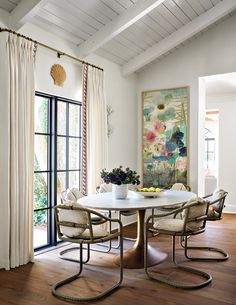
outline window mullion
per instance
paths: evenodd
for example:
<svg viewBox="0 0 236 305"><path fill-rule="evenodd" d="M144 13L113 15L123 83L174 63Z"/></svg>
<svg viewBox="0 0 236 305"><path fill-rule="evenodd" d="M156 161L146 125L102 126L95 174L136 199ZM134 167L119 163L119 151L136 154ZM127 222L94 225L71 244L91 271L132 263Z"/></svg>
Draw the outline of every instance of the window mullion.
<svg viewBox="0 0 236 305"><path fill-rule="evenodd" d="M69 171L68 173L69 167L69 104L67 101L66 106L66 185L68 189L69 186Z"/></svg>
<svg viewBox="0 0 236 305"><path fill-rule="evenodd" d="M51 142L52 146L51 153L51 167L52 165L51 172L51 190L52 194L51 199L51 210L50 208L51 214L51 225L50 229L51 235L51 244L56 246L57 242L57 237L55 221L54 214L54 207L57 203L57 117L57 98L52 96L51 101L51 114L52 112L51 119Z"/></svg>

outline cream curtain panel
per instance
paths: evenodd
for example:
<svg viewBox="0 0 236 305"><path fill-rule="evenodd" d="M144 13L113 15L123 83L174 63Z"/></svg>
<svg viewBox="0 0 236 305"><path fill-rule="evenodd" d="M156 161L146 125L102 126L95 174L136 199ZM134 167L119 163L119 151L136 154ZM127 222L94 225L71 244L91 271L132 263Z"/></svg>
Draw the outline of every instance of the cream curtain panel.
<svg viewBox="0 0 236 305"><path fill-rule="evenodd" d="M0 161L0 176L1 180L0 187L1 200L0 207L0 268L10 269L25 264L33 259L33 180L34 132L34 97L35 91L34 82L34 63L36 47L34 43L16 35L2 31L0 34L0 79L1 102L0 121L1 131L0 144L1 148Z"/></svg>
<svg viewBox="0 0 236 305"><path fill-rule="evenodd" d="M96 187L101 184L100 172L103 168L107 166L107 109L104 90L104 71L88 66L87 77L87 193L91 194L96 192Z"/></svg>

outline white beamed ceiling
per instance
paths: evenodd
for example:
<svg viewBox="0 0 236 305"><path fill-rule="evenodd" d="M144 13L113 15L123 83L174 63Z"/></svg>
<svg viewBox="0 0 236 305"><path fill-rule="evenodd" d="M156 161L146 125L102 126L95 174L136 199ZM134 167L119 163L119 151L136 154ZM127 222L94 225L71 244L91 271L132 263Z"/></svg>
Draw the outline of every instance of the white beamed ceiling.
<svg viewBox="0 0 236 305"><path fill-rule="evenodd" d="M2 9L10 13L17 5L21 0L0 0L0 9Z"/></svg>
<svg viewBox="0 0 236 305"><path fill-rule="evenodd" d="M88 45L87 40L95 44L96 40L96 36L99 37L98 33L108 28L109 23L111 23L111 28L115 28L114 33L109 33L111 39L101 46L97 43L97 49L93 52L113 62L125 67L146 52L177 31L197 18L221 3L225 3L233 0L166 0L157 2L150 0L47 0L32 18L30 22L56 34L78 45L78 55L82 55L79 52L83 47ZM126 12L134 13L141 1L145 2L148 10L142 17L132 22L121 31L114 27L120 24L122 20L125 20L127 25L127 16ZM13 12L18 3L29 0L0 0L0 7L9 13ZM143 66L134 67L131 73L139 70L149 63L144 62ZM219 16L220 19L225 16ZM176 46L171 49L176 49Z"/></svg>

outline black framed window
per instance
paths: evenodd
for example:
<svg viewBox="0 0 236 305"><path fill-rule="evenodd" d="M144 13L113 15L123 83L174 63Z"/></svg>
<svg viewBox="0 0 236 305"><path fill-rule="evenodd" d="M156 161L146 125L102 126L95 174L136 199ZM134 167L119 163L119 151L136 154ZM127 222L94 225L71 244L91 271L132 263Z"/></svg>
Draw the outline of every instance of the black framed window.
<svg viewBox="0 0 236 305"><path fill-rule="evenodd" d="M215 143L215 139L211 131L207 128L205 128L205 169L209 170L215 162L215 155L216 151Z"/></svg>
<svg viewBox="0 0 236 305"><path fill-rule="evenodd" d="M60 202L60 192L69 187L75 186L79 188L80 184L81 162L81 143L82 139L81 130L81 103L71 100L37 92L35 98L35 148L34 171L34 248L37 249L48 246L57 244L57 240L54 219L54 214L53 209L56 204Z"/></svg>

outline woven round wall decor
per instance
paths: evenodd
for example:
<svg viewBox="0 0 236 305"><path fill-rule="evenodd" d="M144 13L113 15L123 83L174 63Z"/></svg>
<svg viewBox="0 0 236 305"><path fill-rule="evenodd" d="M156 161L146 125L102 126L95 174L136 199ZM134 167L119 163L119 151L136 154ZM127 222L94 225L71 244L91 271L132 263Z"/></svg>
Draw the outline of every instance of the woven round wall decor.
<svg viewBox="0 0 236 305"><path fill-rule="evenodd" d="M66 72L64 68L59 64L54 64L51 68L50 73L54 81L54 84L58 86L63 86L64 83L66 79Z"/></svg>

